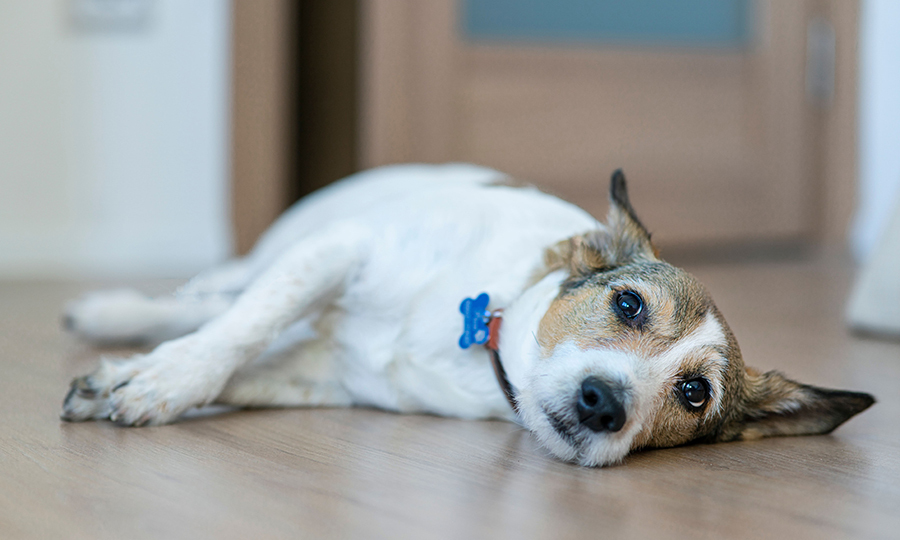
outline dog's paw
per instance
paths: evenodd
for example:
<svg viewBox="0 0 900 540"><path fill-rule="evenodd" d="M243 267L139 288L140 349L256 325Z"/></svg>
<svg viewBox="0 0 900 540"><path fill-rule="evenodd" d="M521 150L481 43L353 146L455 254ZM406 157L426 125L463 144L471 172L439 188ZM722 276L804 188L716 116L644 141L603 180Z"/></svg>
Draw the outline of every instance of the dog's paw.
<svg viewBox="0 0 900 540"><path fill-rule="evenodd" d="M74 379L64 399L61 418L68 421L80 421L104 419L109 418L111 411L110 399L111 395L140 371L143 357L137 357L126 361L102 360L99 367L93 373Z"/></svg>
<svg viewBox="0 0 900 540"><path fill-rule="evenodd" d="M222 380L220 370L203 370L203 364L193 361L197 356L184 354L180 347L167 344L159 347L152 353L125 361L104 361L94 373L74 380L63 404L62 419L72 421L107 419L124 426L158 425L171 422L190 408L207 404L217 396L227 380Z"/></svg>
<svg viewBox="0 0 900 540"><path fill-rule="evenodd" d="M201 376L195 376L180 369L173 369L161 363L152 366L114 388L109 397L109 419L118 425L129 426L160 425L171 422L189 409L207 404L216 394L206 390Z"/></svg>

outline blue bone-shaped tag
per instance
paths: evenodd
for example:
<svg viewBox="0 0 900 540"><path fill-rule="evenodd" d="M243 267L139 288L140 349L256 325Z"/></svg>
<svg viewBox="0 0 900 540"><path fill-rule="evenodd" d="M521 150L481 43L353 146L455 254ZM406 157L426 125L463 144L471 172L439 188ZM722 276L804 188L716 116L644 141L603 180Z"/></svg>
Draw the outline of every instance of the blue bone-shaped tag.
<svg viewBox="0 0 900 540"><path fill-rule="evenodd" d="M483 344L487 342L489 337L489 330L487 324L490 318L490 312L486 309L489 302L489 295L486 293L482 293L475 299L468 298L464 299L460 305L460 311L463 315L464 323L463 333L459 340L459 346L464 349L474 344Z"/></svg>

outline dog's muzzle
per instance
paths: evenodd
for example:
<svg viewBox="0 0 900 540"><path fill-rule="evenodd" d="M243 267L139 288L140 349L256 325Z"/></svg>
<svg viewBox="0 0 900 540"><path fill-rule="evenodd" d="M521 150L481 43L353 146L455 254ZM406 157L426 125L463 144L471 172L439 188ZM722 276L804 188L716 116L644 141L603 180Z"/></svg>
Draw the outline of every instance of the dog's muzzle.
<svg viewBox="0 0 900 540"><path fill-rule="evenodd" d="M626 412L622 401L609 384L594 376L590 376L583 381L580 389L576 407L580 424L595 432L617 432L622 429L626 421Z"/></svg>

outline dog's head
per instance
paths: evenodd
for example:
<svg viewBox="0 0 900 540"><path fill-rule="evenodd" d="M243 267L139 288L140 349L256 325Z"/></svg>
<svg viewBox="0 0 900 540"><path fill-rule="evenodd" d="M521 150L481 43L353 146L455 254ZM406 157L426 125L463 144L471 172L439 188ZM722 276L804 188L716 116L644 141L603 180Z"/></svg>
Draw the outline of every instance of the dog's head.
<svg viewBox="0 0 900 540"><path fill-rule="evenodd" d="M714 442L775 436L826 433L875 402L868 394L823 389L794 382L775 372L761 373L745 368L737 342L706 290L689 274L660 260L646 231L629 203L624 177L619 170L612 176L609 215L606 227L562 242L551 252L552 264L567 271L568 277L540 321L537 333L538 354L519 388L517 400L522 421L552 453L565 460L591 466L617 463L633 450L656 447L670 447L695 441Z"/></svg>

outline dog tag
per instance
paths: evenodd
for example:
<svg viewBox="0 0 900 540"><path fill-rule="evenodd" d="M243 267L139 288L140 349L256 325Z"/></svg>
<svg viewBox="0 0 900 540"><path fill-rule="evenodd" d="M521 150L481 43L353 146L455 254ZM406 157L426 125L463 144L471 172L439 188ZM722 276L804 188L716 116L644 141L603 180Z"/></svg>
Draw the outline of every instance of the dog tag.
<svg viewBox="0 0 900 540"><path fill-rule="evenodd" d="M460 311L463 316L463 333L459 340L459 346L465 350L473 344L481 345L487 342L489 338L489 332L488 323L491 319L491 315L487 308L489 301L489 295L486 293L482 293L474 299L470 298L464 299L460 305Z"/></svg>

